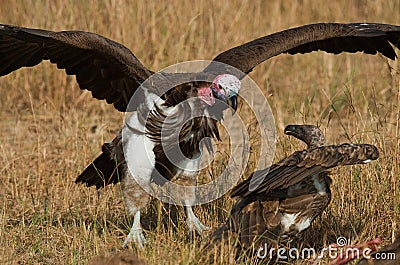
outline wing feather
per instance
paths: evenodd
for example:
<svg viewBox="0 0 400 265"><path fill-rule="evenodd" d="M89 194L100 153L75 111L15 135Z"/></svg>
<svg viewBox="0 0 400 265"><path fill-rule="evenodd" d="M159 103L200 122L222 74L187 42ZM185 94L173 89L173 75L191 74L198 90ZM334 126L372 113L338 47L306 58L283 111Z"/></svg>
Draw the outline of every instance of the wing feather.
<svg viewBox="0 0 400 265"><path fill-rule="evenodd" d="M142 82L152 74L134 55L129 49L118 43L96 34L82 31L69 31L57 32L4 25L0 25L0 65L0 75L6 75L20 68L34 66L47 59L52 63L56 64L59 69L64 69L68 75L75 75L80 88L90 90L94 98L107 101L120 111L125 111L130 99Z"/></svg>
<svg viewBox="0 0 400 265"><path fill-rule="evenodd" d="M263 170L254 173L245 181L233 188L231 193L231 197L243 197L266 193L278 189L284 189L300 182L307 177L321 173L331 168L342 165L348 165L361 164L367 161L376 160L379 156L379 152L375 146L367 144L344 144L340 145L325 146L299 151L296 152L272 166L269 171ZM259 183L258 187L250 192L249 188L252 181Z"/></svg>
<svg viewBox="0 0 400 265"><path fill-rule="evenodd" d="M379 53L393 60L397 57L392 45L398 48L400 47L400 26L384 24L364 23L341 24L339 23L317 23L289 29L262 37L233 48L221 53L212 60L227 64L236 68L246 74L252 71L254 67L268 59L277 55L285 53L291 54L304 53L308 53L321 50L330 53L338 54L344 52L354 53L357 52L363 52L369 54L374 54ZM221 69L220 64L210 64L205 70L214 72L223 71L227 71L227 69ZM232 74L241 75L236 73Z"/></svg>

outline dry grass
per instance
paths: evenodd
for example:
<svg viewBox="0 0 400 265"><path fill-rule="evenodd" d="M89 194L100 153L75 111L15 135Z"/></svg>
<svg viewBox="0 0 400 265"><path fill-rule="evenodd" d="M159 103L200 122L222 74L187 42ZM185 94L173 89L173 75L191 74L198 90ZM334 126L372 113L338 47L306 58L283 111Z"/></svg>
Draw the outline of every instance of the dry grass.
<svg viewBox="0 0 400 265"><path fill-rule="evenodd" d="M44 63L34 68L20 70L0 79L0 264L86 264L91 257L100 254L110 255L123 251L121 244L129 226L121 199L119 186L109 187L99 192L73 184L74 179L97 154L103 141L110 140L122 124L123 116L104 103L92 99L89 92L80 92L74 79L48 63ZM400 103L399 62L390 62L381 56L312 54L299 56L279 56L256 68L251 76L267 95L275 116L278 136L276 160L300 147L298 143L281 135L284 125L291 123L306 123L319 124L326 131L328 143L361 142L375 144L381 151L381 159L367 166L335 170L333 190L334 198L328 210L304 236L304 243L327 245L340 235L360 242L380 234L388 244L399 221L399 127ZM151 69L156 70L174 63L194 59L210 59L219 52L238 44L283 29L308 23L326 21L342 22L369 21L400 24L400 1L310 1L214 1L154 1L133 3L127 1L21 0L17 1L1 1L0 15L2 23L57 30L76 29L96 32L125 44ZM232 260L222 260L223 255L216 256L214 261L199 250L200 238L188 240L182 215L173 223L159 203L154 203L146 213L143 221L150 230L146 232L150 244L144 252L130 250L150 264L179 264L232 263ZM225 197L195 210L207 225L215 227L224 221L232 202ZM310 264L307 260L295 264Z"/></svg>

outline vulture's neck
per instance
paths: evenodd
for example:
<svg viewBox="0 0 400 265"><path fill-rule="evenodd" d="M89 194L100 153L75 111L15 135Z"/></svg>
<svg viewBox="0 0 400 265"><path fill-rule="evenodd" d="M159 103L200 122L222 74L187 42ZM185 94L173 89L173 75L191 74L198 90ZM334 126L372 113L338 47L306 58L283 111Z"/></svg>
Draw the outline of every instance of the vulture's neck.
<svg viewBox="0 0 400 265"><path fill-rule="evenodd" d="M310 142L306 143L308 149L313 148L324 146L325 146L325 139L321 136L317 137L312 138Z"/></svg>

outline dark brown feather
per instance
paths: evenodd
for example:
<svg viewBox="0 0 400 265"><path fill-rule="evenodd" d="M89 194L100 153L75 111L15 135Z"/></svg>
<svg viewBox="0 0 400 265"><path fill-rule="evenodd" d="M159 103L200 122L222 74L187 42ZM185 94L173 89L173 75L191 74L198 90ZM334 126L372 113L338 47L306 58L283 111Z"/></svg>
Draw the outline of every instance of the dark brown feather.
<svg viewBox="0 0 400 265"><path fill-rule="evenodd" d="M94 98L101 99L106 99L108 103L113 104L119 111L125 111L130 99L138 87L153 73L143 66L139 60L124 46L118 43L96 34L87 32L73 31L56 32L3 25L0 25L0 55L2 59L0 63L0 75L5 75L20 68L37 65L43 60L49 60L60 69L65 69L67 74L75 75L80 88L90 90Z"/></svg>
<svg viewBox="0 0 400 265"><path fill-rule="evenodd" d="M145 125L145 133L155 144L153 149L156 159L156 164L151 179L156 183L160 185L164 184L167 180L171 180L177 173L176 161L178 162L183 158L191 158L200 152L201 145L205 144L208 149L212 148L211 144L207 141L202 141L203 139L212 138L220 139L218 128L217 124L219 120L211 114L205 117L204 112L206 107L202 101L197 98L197 89L211 84L204 82L189 82L179 86L172 90L165 93L165 103L160 107L155 104L154 109L150 111L147 104L140 104L137 110L139 121ZM89 186L96 185L97 188L110 184L119 182L124 172L120 170L126 169L126 163L123 155L118 157L118 170L116 162L113 158L108 162L106 158L112 156L113 152L118 152L122 153L122 149L120 150L112 149L112 153L106 155L102 154L79 176L76 182L84 182ZM176 107L176 111L166 114L161 107ZM121 146L121 135L119 134L113 142L117 146ZM103 163L102 167L99 166L100 162Z"/></svg>
<svg viewBox="0 0 400 265"><path fill-rule="evenodd" d="M58 32L5 25L0 25L0 75L5 75L22 67L29 67L37 65L43 60L49 60L70 75L75 75L80 88L90 90L95 98L104 99L121 111L126 111L130 99L137 89L153 72L147 69L134 55L129 49L118 43L94 33L78 31L66 31ZM372 54L379 52L389 58L394 59L396 54L391 44L399 48L400 43L400 27L386 24L360 23L345 24L331 23L319 23L286 30L262 37L228 50L215 57L214 61L223 63L234 67L247 74L256 66L266 60L282 53L296 54L322 50L330 53L353 52L361 52ZM214 74L231 73L243 78L242 74L218 63L207 66L205 72ZM180 80L193 81L193 74L164 74L164 78L169 75L173 80L177 75ZM172 88L157 82L159 87L150 86L153 91L159 95L163 95L167 89ZM137 105L135 103L129 110L134 110Z"/></svg>
<svg viewBox="0 0 400 265"><path fill-rule="evenodd" d="M341 145L335 145L319 147L296 152L272 166L268 171L264 170L256 172L245 181L235 187L231 193L231 197L244 197L252 194L269 192L276 189L284 189L299 182L304 178L312 174L318 174L336 166L361 164L368 160L376 160L379 156L379 152L375 146L366 144L343 144ZM249 186L254 174L258 178L262 179L262 183L254 191L249 191ZM267 172L266 176L263 171Z"/></svg>
<svg viewBox="0 0 400 265"><path fill-rule="evenodd" d="M371 23L354 23L350 24L328 23L317 23L303 26L286 30L262 37L225 51L214 58L214 61L225 63L238 69L245 74L249 73L257 65L274 56L284 53L294 54L301 53L307 53L320 50L325 52L337 54L343 52L363 52L369 54L375 54L378 52L391 59L396 59L396 54L391 44L399 48L400 46L400 26ZM217 64L210 64L205 71L225 71L230 70ZM234 74L242 76L236 72Z"/></svg>
<svg viewBox="0 0 400 265"><path fill-rule="evenodd" d="M103 144L102 149L102 153L79 175L75 181L75 183L84 183L88 186L96 186L97 189L104 187L110 184L114 184L120 182L125 173L126 168L126 164L122 150L122 136L120 132L115 139L111 143L107 143Z"/></svg>

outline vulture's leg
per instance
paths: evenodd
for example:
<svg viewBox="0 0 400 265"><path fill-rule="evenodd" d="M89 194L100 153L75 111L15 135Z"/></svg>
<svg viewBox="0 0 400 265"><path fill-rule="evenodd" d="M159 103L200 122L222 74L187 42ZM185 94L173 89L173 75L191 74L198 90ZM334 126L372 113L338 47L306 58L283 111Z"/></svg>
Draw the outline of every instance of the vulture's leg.
<svg viewBox="0 0 400 265"><path fill-rule="evenodd" d="M180 187L180 191L179 193L181 197L177 198L186 205L187 219L186 221L190 231L197 231L200 235L204 231L210 228L201 223L201 222L194 213L191 206L196 202L196 178L198 173L201 160L201 153L196 153L192 159L187 159L180 162L179 168L183 169L173 180L173 182L179 185L185 187Z"/></svg>
<svg viewBox="0 0 400 265"><path fill-rule="evenodd" d="M186 210L187 215L187 219L186 221L190 231L197 231L200 235L204 231L210 228L201 223L201 222L194 213L191 205L195 204L196 196L196 179L191 176L184 176L182 175L177 177L174 181L174 183L184 186L181 191L181 196L180 201L184 202Z"/></svg>
<svg viewBox="0 0 400 265"><path fill-rule="evenodd" d="M123 244L124 247L133 240L141 250L146 242L145 235L144 237L140 221L140 209L146 206L150 199L150 195L144 190L140 186L129 173L121 182L123 195L124 195L125 204L129 217L133 217L133 224L131 229Z"/></svg>
<svg viewBox="0 0 400 265"><path fill-rule="evenodd" d="M204 230L209 230L210 228L201 223L201 222L194 213L191 206L186 206L187 216L187 223L190 230L190 231L194 231L195 230L200 234L202 234Z"/></svg>
<svg viewBox="0 0 400 265"><path fill-rule="evenodd" d="M146 245L147 241L143 233L142 228L140 222L140 210L137 210L134 216L134 219L132 227L129 234L128 235L124 241L123 246L124 247L133 240L137 245L140 249L143 249L145 243Z"/></svg>

